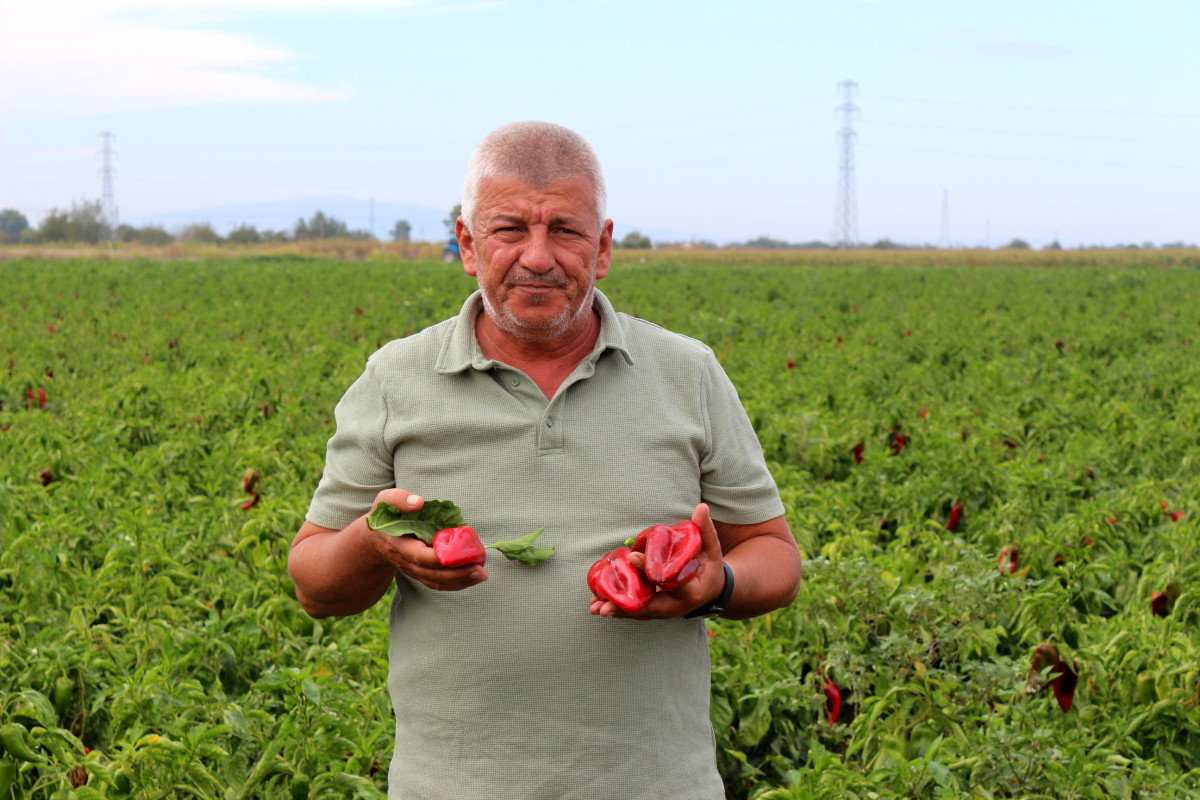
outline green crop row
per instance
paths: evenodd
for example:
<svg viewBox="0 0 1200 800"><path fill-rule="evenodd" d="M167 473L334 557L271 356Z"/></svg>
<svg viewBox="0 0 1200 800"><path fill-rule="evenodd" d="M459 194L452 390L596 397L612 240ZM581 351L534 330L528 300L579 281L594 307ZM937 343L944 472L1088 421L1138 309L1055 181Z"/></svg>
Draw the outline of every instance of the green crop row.
<svg viewBox="0 0 1200 800"><path fill-rule="evenodd" d="M985 268L941 255L936 262L806 264L785 259L669 259L617 266L600 286L619 308L707 342L723 361L760 436L806 560L804 585L794 606L750 622L712 621L713 724L729 797L768 800L835 797L1200 797L1200 536L1200 309L1184 300L1200 291L1200 272L1148 263L1119 267L1005 261ZM386 611L315 622L299 611L285 568L287 550L319 475L336 402L375 348L453 314L474 282L445 265L280 257L200 261L0 261L0 721L25 727L35 760L7 758L24 797L236 798L382 796L393 729L386 694ZM1035 647L1050 643L1079 679L1068 711L1031 671ZM260 474L253 504L242 483L247 470ZM835 686L842 702L834 720L827 685Z"/></svg>

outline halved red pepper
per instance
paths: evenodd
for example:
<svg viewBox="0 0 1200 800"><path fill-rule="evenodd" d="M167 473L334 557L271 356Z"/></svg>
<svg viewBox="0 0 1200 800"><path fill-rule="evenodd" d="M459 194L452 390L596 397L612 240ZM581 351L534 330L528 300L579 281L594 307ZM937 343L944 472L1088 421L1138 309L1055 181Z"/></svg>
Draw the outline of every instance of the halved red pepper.
<svg viewBox="0 0 1200 800"><path fill-rule="evenodd" d="M438 530L433 536L432 545L436 557L441 565L449 567L458 567L473 564L486 564L486 552L476 532L468 526L460 526Z"/></svg>
<svg viewBox="0 0 1200 800"><path fill-rule="evenodd" d="M588 586L597 598L611 602L623 611L633 613L643 608L653 599L655 592L654 588L637 568L629 562L630 548L620 547L603 556L595 562L589 570L587 577Z"/></svg>
<svg viewBox="0 0 1200 800"><path fill-rule="evenodd" d="M693 577L699 564L698 555L703 545L702 533L691 520L684 520L670 526L660 524L654 525L642 531L634 540L633 550L645 553L645 574L650 581L666 590L673 590Z"/></svg>

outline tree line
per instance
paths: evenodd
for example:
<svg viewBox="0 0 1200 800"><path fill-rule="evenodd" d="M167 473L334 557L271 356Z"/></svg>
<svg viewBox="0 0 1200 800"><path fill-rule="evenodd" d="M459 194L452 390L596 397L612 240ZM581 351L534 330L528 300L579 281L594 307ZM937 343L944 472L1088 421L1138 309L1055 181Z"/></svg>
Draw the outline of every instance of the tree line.
<svg viewBox="0 0 1200 800"><path fill-rule="evenodd" d="M253 225L242 223L222 237L208 222L192 223L173 233L158 225L133 226L119 223L114 229L106 219L100 201L87 201L75 204L68 210L52 209L36 228L31 227L26 216L16 209L0 209L0 243L17 244L92 243L111 241L149 245L164 245L179 241L207 244L248 244L327 239L376 240L370 231L350 229L346 223L319 210L307 219L299 218L290 230L259 230ZM634 229L613 243L614 247L624 249L665 249L682 248L715 249L718 245L705 239L684 242L656 241ZM820 241L794 242L760 236L749 240L721 245L726 248L810 250L835 249L836 245ZM871 244L863 243L855 246L860 249L938 249L935 245L904 245L883 237ZM396 220L389 234L392 241L410 242L412 227L407 220ZM461 212L461 204L456 204L444 222L450 237L454 237L456 221ZM1000 249L1031 250L1031 245L1022 238L1014 238ZM1116 248L1154 249L1155 243L1145 242L1141 244L1117 244ZM1180 249L1197 247L1180 241L1161 244L1162 249ZM1059 242L1055 241L1043 246L1046 250L1063 250Z"/></svg>
<svg viewBox="0 0 1200 800"><path fill-rule="evenodd" d="M31 226L26 216L16 209L0 209L0 242L12 244L99 243L109 241L150 245L163 245L178 241L187 241L205 244L246 244L325 239L344 239L375 240L369 231L352 229L344 222L319 210L307 219L301 217L290 230L259 230L255 225L242 223L223 236L208 222L192 223L175 232L153 224L136 227L128 224L119 224L114 228L107 220L100 201L86 201L74 204L68 210L52 209L36 227ZM390 233L394 241L408 241L412 227L406 220L398 220Z"/></svg>

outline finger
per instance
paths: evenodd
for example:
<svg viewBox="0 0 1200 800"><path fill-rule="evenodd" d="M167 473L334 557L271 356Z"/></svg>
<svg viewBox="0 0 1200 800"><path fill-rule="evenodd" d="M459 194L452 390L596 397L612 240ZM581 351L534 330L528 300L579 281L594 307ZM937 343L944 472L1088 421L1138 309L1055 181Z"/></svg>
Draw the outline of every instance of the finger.
<svg viewBox="0 0 1200 800"><path fill-rule="evenodd" d="M488 579L487 569L476 567L469 571L466 577L460 580L448 575L438 575L436 580L420 581L429 588L440 591L456 591L474 586Z"/></svg>
<svg viewBox="0 0 1200 800"><path fill-rule="evenodd" d="M703 540L703 550L711 558L720 559L723 554L718 533L711 518L708 505L700 502L695 508L692 517L692 521L701 532Z"/></svg>
<svg viewBox="0 0 1200 800"><path fill-rule="evenodd" d="M454 589L465 588L487 580L489 573L483 565L472 564L459 567L447 567L438 562L434 549L413 536L390 537L380 532L379 536L387 537L388 558L398 571L432 589Z"/></svg>
<svg viewBox="0 0 1200 800"><path fill-rule="evenodd" d="M399 488L390 488L377 493L376 505L380 502L386 502L398 508L403 512L411 512L419 510L425 502L421 496Z"/></svg>

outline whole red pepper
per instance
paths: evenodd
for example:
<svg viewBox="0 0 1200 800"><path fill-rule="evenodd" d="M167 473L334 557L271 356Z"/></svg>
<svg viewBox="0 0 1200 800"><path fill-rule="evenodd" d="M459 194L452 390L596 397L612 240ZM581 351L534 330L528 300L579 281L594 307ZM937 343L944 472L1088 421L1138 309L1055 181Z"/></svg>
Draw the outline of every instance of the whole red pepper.
<svg viewBox="0 0 1200 800"><path fill-rule="evenodd" d="M1019 548L1015 545L1006 545L1001 552L998 567L1001 574L1005 574L1006 570L1008 574L1013 574L1017 571L1019 555Z"/></svg>
<svg viewBox="0 0 1200 800"><path fill-rule="evenodd" d="M826 699L825 707L828 722L831 726L835 725L840 714L842 705L842 699L840 689L827 677L823 689Z"/></svg>
<svg viewBox="0 0 1200 800"><path fill-rule="evenodd" d="M654 588L637 568L629 562L630 548L620 547L603 556L595 562L589 570L587 577L588 586L597 598L611 602L623 611L633 613L643 608L653 599L655 592Z"/></svg>
<svg viewBox="0 0 1200 800"><path fill-rule="evenodd" d="M441 529L435 533L432 540L432 545L436 557L441 565L449 567L457 567L473 564L484 564L486 560L486 553L482 544L475 531L466 526Z"/></svg>
<svg viewBox="0 0 1200 800"><path fill-rule="evenodd" d="M948 520L945 526L946 530L951 531L955 530L962 516L963 508L962 504L953 504Z"/></svg>
<svg viewBox="0 0 1200 800"><path fill-rule="evenodd" d="M1064 713L1070 711L1078 681L1078 663L1073 661L1069 666L1065 660L1060 660L1057 667L1057 675L1051 684L1053 693L1060 708Z"/></svg>
<svg viewBox="0 0 1200 800"><path fill-rule="evenodd" d="M635 539L632 549L646 554L645 573L649 581L667 590L673 590L693 577L699 564L698 555L703 545L702 535L697 526L688 519L670 526L659 524L643 530Z"/></svg>

